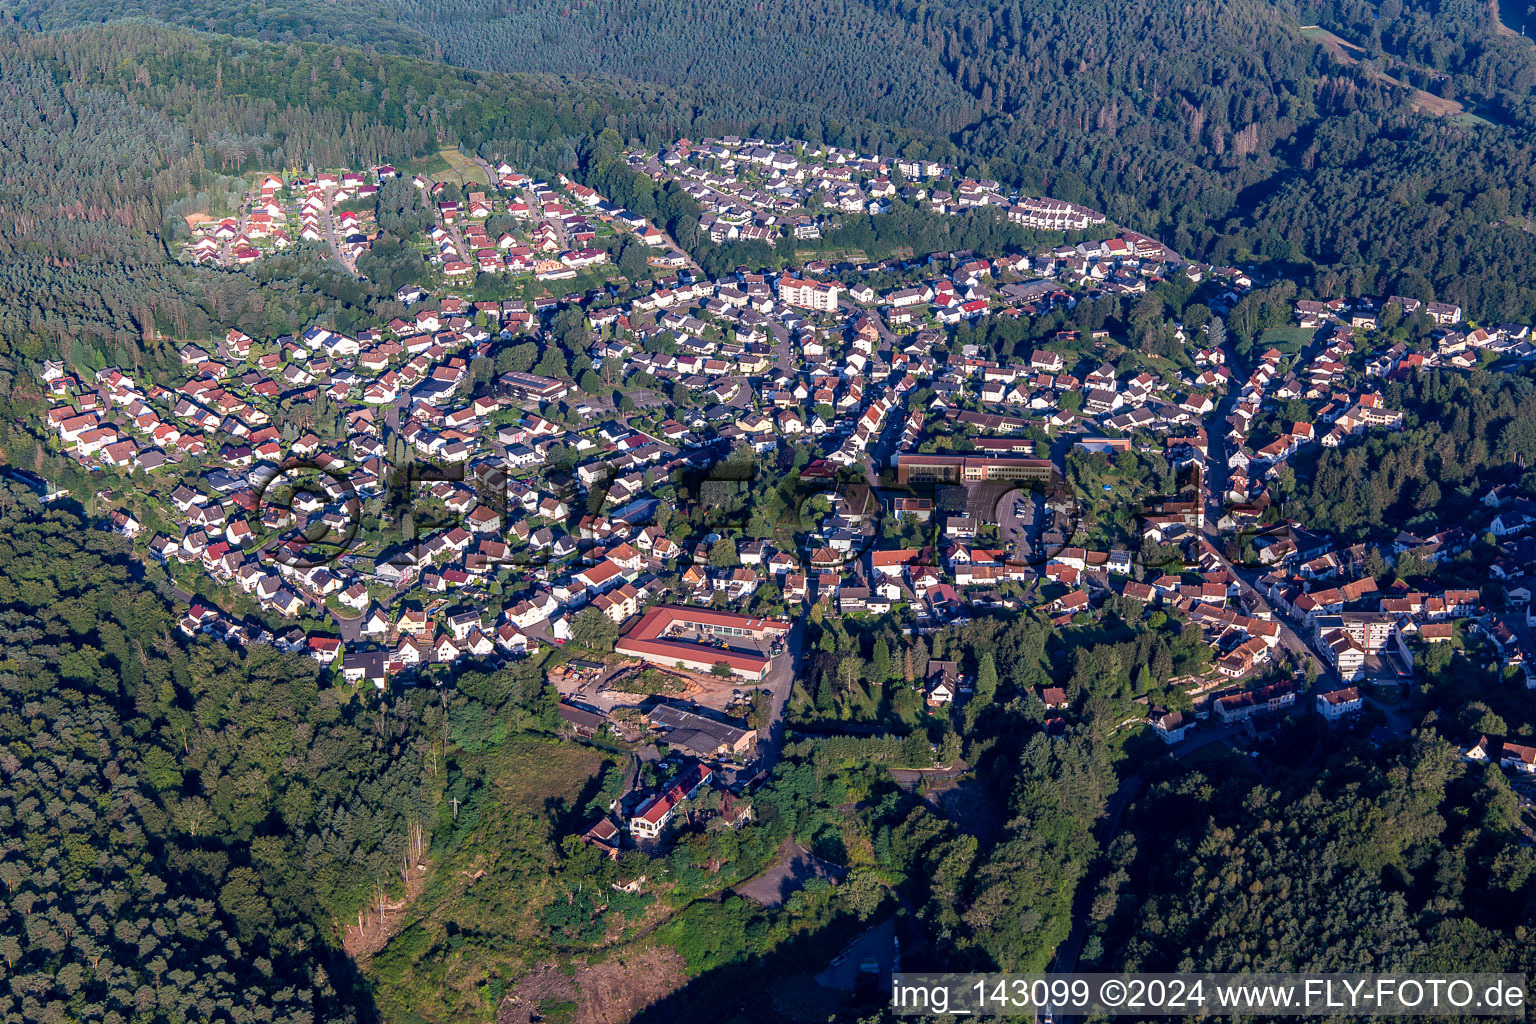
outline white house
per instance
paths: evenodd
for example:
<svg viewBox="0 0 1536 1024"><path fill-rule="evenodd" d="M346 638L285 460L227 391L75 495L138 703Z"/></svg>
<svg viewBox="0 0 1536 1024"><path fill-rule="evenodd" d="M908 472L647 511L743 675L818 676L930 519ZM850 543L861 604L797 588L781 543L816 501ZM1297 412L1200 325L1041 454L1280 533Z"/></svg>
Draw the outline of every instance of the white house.
<svg viewBox="0 0 1536 1024"><path fill-rule="evenodd" d="M1363 707L1363 699L1357 687L1347 687L1317 695L1315 699L1317 712L1330 722L1336 722L1359 712Z"/></svg>
<svg viewBox="0 0 1536 1024"><path fill-rule="evenodd" d="M1196 726L1196 722L1191 718L1178 711L1164 711L1154 710L1149 717L1149 721L1161 739L1166 743L1171 745L1182 741L1188 732Z"/></svg>

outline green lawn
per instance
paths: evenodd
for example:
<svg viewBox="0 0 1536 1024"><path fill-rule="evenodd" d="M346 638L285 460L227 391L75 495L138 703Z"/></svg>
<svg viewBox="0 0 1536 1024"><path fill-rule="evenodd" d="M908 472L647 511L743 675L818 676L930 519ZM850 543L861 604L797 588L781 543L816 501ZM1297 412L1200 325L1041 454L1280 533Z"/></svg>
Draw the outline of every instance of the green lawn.
<svg viewBox="0 0 1536 1024"><path fill-rule="evenodd" d="M443 148L438 154L448 169L443 175L445 180L456 180L462 185L470 185L489 186L489 180L484 170L471 158L452 148Z"/></svg>
<svg viewBox="0 0 1536 1024"><path fill-rule="evenodd" d="M1312 341L1316 333L1314 329L1295 327L1265 329L1260 336L1257 347L1260 352L1272 347L1286 354L1294 354Z"/></svg>
<svg viewBox="0 0 1536 1024"><path fill-rule="evenodd" d="M1108 741L1108 745L1113 752L1117 760L1124 759L1133 767L1155 758L1170 749L1146 722L1139 722L1114 731Z"/></svg>

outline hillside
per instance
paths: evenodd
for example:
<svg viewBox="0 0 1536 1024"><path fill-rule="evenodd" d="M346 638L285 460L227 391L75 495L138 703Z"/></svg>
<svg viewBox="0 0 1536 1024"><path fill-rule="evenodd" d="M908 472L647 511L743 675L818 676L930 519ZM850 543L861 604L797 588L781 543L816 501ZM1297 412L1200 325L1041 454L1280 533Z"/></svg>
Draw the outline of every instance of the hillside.
<svg viewBox="0 0 1536 1024"><path fill-rule="evenodd" d="M1483 0L760 0L748 5L669 0L0 0L0 765L0 1013L22 1020L395 1023L877 1020L883 1005L863 963L955 970L1536 969L1536 787L1462 756L1471 748L1536 757L1536 675L1500 617L1529 634L1536 486L1536 58L1497 29ZM1348 585L1419 666L1359 696L1352 725L1317 714L1350 685L1323 619L1286 610ZM327 565L295 567L296 507L361 529ZM348 500L270 482L307 460L347 479ZM917 454L955 481L978 466L987 486L902 490ZM1050 455L1067 484L1050 498L1013 487ZM639 693L698 698L704 719L630 702Z"/></svg>
<svg viewBox="0 0 1536 1024"><path fill-rule="evenodd" d="M223 271L174 263L166 248L187 231L185 217L239 198L243 175L257 168L403 161L437 152L445 141L490 146L532 168L575 170L579 152L606 123L635 135L690 126L675 98L599 84L572 86L549 77L469 74L436 63L320 46L280 47L136 23L108 28L88 27L53 35L13 34L0 73L5 128L0 131L0 208L0 327L12 355L33 358L56 353L85 365L155 366L175 356L162 337L207 338L232 327L263 335L324 314L346 325L390 307L393 297L306 255L288 255L261 270ZM14 464L33 464L33 442L6 424L0 438Z"/></svg>
<svg viewBox="0 0 1536 1024"><path fill-rule="evenodd" d="M932 6L897 0L824 0L812 5L769 2L738 11L698 2L658 3L623 0L439 3L279 3L238 19L201 2L80 4L30 0L15 7L19 24L48 28L134 13L261 38L367 40L372 47L436 55L464 67L577 75L598 87L634 93L622 80L648 82L677 115L625 133L654 146L687 132L792 135L858 147L958 156L962 169L1100 208L1120 222L1165 239L1179 252L1214 262L1262 260L1319 267L1318 284L1357 280L1365 290L1429 293L1492 319L1536 311L1536 290L1502 270L1536 258L1536 244L1522 226L1536 216L1532 182L1536 48L1499 34L1487 6L1470 0L1444 5L1349 2L1305 4L1301 16L1265 0L1197 4L991 0ZM1347 51L1301 32L1312 22L1361 48ZM1352 232L1360 223L1374 226L1369 241Z"/></svg>

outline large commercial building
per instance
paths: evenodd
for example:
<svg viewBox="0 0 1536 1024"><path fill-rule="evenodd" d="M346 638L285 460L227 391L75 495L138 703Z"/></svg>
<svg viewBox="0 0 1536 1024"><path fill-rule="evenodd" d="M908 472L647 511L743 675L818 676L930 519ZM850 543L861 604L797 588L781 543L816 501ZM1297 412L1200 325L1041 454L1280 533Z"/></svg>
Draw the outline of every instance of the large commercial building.
<svg viewBox="0 0 1536 1024"><path fill-rule="evenodd" d="M1055 472L1051 460L1009 456L901 453L896 456L897 482L901 485L912 483L971 483L993 481L1050 480Z"/></svg>
<svg viewBox="0 0 1536 1024"><path fill-rule="evenodd" d="M499 390L501 394L520 401L536 400L541 401L554 401L568 394L571 388L569 383L562 380L516 371L512 371L502 375L498 380Z"/></svg>
<svg viewBox="0 0 1536 1024"><path fill-rule="evenodd" d="M791 627L789 622L767 618L742 616L703 608L663 605L651 609L615 645L616 652L663 667L680 667L689 671L708 673L719 663L725 663L735 676L758 683L766 678L772 660L767 655L730 646L715 646L709 639L716 638L727 643L734 639L766 641L788 633Z"/></svg>

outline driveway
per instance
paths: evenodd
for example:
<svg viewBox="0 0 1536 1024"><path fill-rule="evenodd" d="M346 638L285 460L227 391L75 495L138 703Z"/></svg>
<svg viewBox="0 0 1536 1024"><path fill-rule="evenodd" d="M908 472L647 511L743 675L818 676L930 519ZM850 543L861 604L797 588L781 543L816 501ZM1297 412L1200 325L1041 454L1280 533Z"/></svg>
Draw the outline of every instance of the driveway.
<svg viewBox="0 0 1536 1024"><path fill-rule="evenodd" d="M348 644L356 643L361 640L361 628L364 618L361 614L354 618L345 618L337 614L334 609L326 609L326 615L335 626L338 637Z"/></svg>

